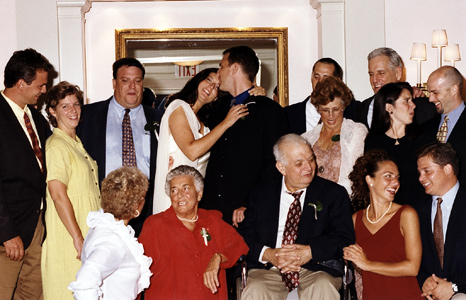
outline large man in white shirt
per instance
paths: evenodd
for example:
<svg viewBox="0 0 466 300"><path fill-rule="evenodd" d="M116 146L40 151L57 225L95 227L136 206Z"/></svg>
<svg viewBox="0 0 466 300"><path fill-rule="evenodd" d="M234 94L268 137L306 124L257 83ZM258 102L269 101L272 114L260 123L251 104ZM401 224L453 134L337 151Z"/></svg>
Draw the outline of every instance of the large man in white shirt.
<svg viewBox="0 0 466 300"><path fill-rule="evenodd" d="M136 165L149 179L150 184L144 207L139 217L132 219L130 223L138 235L145 219L152 214L153 185L155 174L155 169L157 146L157 140L153 131L149 128L156 119L155 110L142 104L143 90L143 83L145 72L143 65L135 58L122 58L113 63L113 83L114 95L107 100L87 105L82 108L81 122L77 129L77 133L90 156L98 162L100 183L107 174L123 165L122 153L124 149L123 144L123 122L125 114L129 115L136 160Z"/></svg>
<svg viewBox="0 0 466 300"><path fill-rule="evenodd" d="M248 201L248 209L242 234L250 249L248 256L248 279L246 288L241 299L285 299L289 291L296 288L302 299L339 299L338 290L341 284L341 270L326 262L339 260L342 255L342 248L354 242L354 233L351 214L350 202L347 192L342 186L315 175L316 167L315 157L310 144L303 138L295 134L287 134L279 139L274 146L274 153L277 168L283 177L277 180L268 182L258 186L251 192ZM294 281L291 288L282 277L281 272L294 277L291 272L299 272L298 282ZM294 232L289 232L290 224L296 227ZM292 236L297 236L292 242L288 239ZM297 209L298 213L293 215Z"/></svg>

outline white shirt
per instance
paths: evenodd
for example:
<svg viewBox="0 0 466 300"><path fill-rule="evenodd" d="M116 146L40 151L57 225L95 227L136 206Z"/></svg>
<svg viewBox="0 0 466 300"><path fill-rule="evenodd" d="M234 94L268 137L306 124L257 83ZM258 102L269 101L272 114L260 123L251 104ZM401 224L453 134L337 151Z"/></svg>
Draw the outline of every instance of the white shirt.
<svg viewBox="0 0 466 300"><path fill-rule="evenodd" d="M23 129L24 132L29 141L32 148L33 148L33 144L29 133L26 126L24 118L24 114L25 112L28 116L30 120L33 129L37 137L39 145L42 148L41 142L32 116L29 108L28 105L25 105L24 109L23 109L13 101L6 96L5 95L3 91L0 92L10 106L18 121ZM42 168L41 162L39 160L36 155L36 159L40 167Z"/></svg>
<svg viewBox="0 0 466 300"><path fill-rule="evenodd" d="M371 128L371 126L373 115L374 105L374 101L375 95L371 100L369 105L367 119L368 127Z"/></svg>
<svg viewBox="0 0 466 300"><path fill-rule="evenodd" d="M316 108L311 102L310 100L310 96L307 98L305 115L306 117L306 131L309 131L316 127L321 117Z"/></svg>
<svg viewBox="0 0 466 300"><path fill-rule="evenodd" d="M151 273L149 269L152 262L151 258L143 255L144 250L142 244L138 243L134 236L134 232L130 225L125 226L122 220L116 221L112 214L106 213L102 209L97 212L90 212L87 219L87 223L90 228L83 245L81 258L82 265L76 276L76 280L67 287L74 293L74 298L80 300L114 299L123 300L134 300L141 291L149 286Z"/></svg>
<svg viewBox="0 0 466 300"><path fill-rule="evenodd" d="M105 172L106 176L111 172L122 166L122 123L125 113L125 108L118 103L113 96L109 104L107 119L106 146L106 159ZM136 154L137 168L149 178L150 178L150 155L151 143L150 132L145 130L144 127L147 122L142 105L140 105L130 110L129 114L131 121L131 125L134 145Z"/></svg>
<svg viewBox="0 0 466 300"><path fill-rule="evenodd" d="M452 188L446 193L443 196L432 196L431 222L432 226L432 233L434 229L434 222L435 216L437 212L437 208L438 198L441 197L443 201L442 201L441 205L442 213L442 217L443 233L444 243L446 240L446 235L449 219L451 212L459 187L459 183L458 180L453 188Z"/></svg>
<svg viewBox="0 0 466 300"><path fill-rule="evenodd" d="M275 248L281 248L283 239L283 235L286 223L287 216L290 206L294 202L294 198L287 189L285 183L283 176L282 182L282 186L280 196L279 222L277 234L277 238ZM302 189L303 193L300 197L301 212L303 211L304 205L304 201L306 193L306 188ZM264 246L259 256L259 261L262 263L267 263L262 260L263 255L266 249L271 247ZM298 190L297 192L302 190Z"/></svg>

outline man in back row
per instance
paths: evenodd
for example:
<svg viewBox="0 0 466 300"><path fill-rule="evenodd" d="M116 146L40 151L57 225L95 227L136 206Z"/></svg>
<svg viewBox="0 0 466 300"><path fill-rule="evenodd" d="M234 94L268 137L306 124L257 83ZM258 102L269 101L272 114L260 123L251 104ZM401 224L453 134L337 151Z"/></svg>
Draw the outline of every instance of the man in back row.
<svg viewBox="0 0 466 300"><path fill-rule="evenodd" d="M145 124L156 120L156 113L151 107L141 104L143 96L143 83L145 72L143 65L137 60L133 58L123 58L116 61L113 65L113 83L114 95L107 100L83 106L81 117L81 122L77 129L77 133L90 156L97 161L99 169L99 182L103 181L107 174L123 165L137 166L149 179L149 189L146 195L146 202L139 216L129 221L138 236L141 230L144 220L152 214L153 192L157 146L157 140L153 130L145 130Z"/></svg>
<svg viewBox="0 0 466 300"><path fill-rule="evenodd" d="M364 124L369 128L371 127L373 112L374 98L379 89L386 84L400 81L403 77L404 67L402 59L397 52L390 48L382 47L383 48L378 48L369 53L368 58L368 70L370 83L374 93L374 95L361 102L356 104L356 106L353 120ZM415 115L415 119L420 125L432 119L436 115L435 108L432 104L428 102L426 97L423 97L422 91L416 90L414 102L416 106Z"/></svg>

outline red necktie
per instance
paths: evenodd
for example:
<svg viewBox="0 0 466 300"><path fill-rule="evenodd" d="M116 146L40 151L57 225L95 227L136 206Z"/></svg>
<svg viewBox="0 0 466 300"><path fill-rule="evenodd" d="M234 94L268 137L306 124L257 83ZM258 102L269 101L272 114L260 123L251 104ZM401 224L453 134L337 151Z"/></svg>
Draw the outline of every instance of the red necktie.
<svg viewBox="0 0 466 300"><path fill-rule="evenodd" d="M130 109L125 109L125 113L124 118L122 124L122 166L137 166L135 150L132 132L131 124L131 120L129 115Z"/></svg>
<svg viewBox="0 0 466 300"><path fill-rule="evenodd" d="M284 230L282 244L294 244L297 237L298 229L301 213L301 207L299 199L303 192L302 190L294 193L287 192L292 195L295 199L290 206L288 212ZM287 273L282 273L282 280L289 292L293 290L293 289L298 287L299 283L299 272L289 272Z"/></svg>
<svg viewBox="0 0 466 300"><path fill-rule="evenodd" d="M442 213L441 204L443 200L441 197L437 198L438 203L437 204L437 211L434 220L434 227L433 231L434 241L442 270L443 268L444 247L443 228L443 224Z"/></svg>
<svg viewBox="0 0 466 300"><path fill-rule="evenodd" d="M31 122L26 112L24 112L24 119L28 133L31 139L34 152L36 156L40 163L41 170L43 173L43 158L42 151L39 145L39 142L34 130L33 130Z"/></svg>

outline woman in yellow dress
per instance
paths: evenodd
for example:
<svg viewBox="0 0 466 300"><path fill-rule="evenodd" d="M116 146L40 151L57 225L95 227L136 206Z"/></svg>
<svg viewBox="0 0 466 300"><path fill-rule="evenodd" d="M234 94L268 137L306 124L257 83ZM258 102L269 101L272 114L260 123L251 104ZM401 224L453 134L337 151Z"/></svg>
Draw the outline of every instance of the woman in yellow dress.
<svg viewBox="0 0 466 300"><path fill-rule="evenodd" d="M97 163L88 155L76 133L76 128L79 122L83 97L82 91L76 86L64 81L51 88L47 95L46 108L50 123L55 127L53 133L46 142L47 187L46 201L47 207L45 218L47 229L47 236L43 246L41 267L42 273L44 300L73 299L72 292L67 289L68 284L75 280L75 275L81 266L80 257L84 239L89 229L86 222L87 216L90 211L97 211L100 207L100 196L98 180Z"/></svg>

